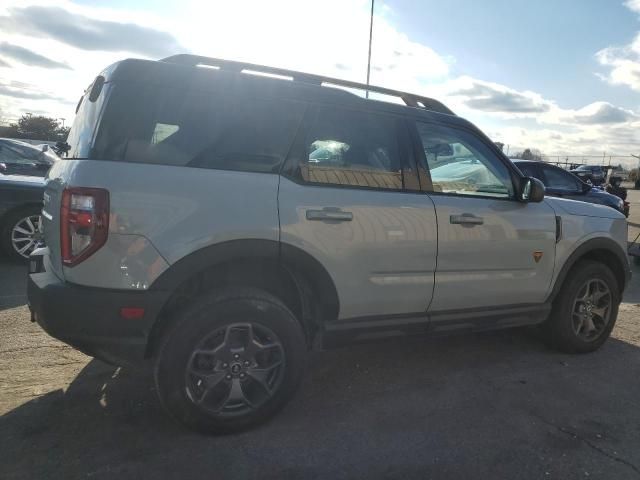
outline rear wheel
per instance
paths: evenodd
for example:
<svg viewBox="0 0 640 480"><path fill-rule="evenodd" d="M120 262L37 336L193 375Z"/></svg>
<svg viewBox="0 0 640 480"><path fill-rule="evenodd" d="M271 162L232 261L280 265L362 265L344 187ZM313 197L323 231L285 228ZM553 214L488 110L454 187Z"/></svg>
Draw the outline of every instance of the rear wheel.
<svg viewBox="0 0 640 480"><path fill-rule="evenodd" d="M619 287L615 276L607 266L601 263L592 261L583 261L572 269L554 303L551 315L543 327L550 343L559 350L570 353L583 353L595 351L607 340L614 326L617 316L619 304L621 300Z"/></svg>
<svg viewBox="0 0 640 480"><path fill-rule="evenodd" d="M40 242L40 209L37 207L25 207L12 212L7 215L3 221L0 233L0 243L5 253L11 258L21 261L27 261L32 251L37 248Z"/></svg>
<svg viewBox="0 0 640 480"><path fill-rule="evenodd" d="M224 433L245 429L270 418L286 403L297 387L303 373L307 355L305 338L302 328L291 312L279 299L259 290L232 290L214 298L202 298L182 315L161 346L156 363L155 378L159 397L166 410L181 423L195 430L208 433Z"/></svg>

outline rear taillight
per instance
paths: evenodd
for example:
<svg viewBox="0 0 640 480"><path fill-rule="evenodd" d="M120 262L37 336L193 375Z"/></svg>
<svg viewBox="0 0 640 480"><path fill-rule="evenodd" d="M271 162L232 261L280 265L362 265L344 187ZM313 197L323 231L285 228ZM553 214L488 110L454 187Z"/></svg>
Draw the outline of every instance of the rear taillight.
<svg viewBox="0 0 640 480"><path fill-rule="evenodd" d="M69 267L76 265L84 260L104 245L107 239L109 222L109 194L107 190L96 188L74 188L66 188L62 194L60 221L61 252L63 264Z"/></svg>

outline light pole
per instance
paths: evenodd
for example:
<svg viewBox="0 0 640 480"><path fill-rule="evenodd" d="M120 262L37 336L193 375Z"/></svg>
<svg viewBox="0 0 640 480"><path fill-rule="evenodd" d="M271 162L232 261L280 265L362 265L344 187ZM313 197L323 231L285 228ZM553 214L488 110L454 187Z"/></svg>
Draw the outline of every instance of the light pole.
<svg viewBox="0 0 640 480"><path fill-rule="evenodd" d="M62 121L62 128L66 127L65 126L65 120L67 119L63 118L60 118L58 119Z"/></svg>
<svg viewBox="0 0 640 480"><path fill-rule="evenodd" d="M373 21L374 7L374 1L376 0L371 0L370 28L369 35L368 57L367 68L367 74L366 83L367 87L370 85L370 68L371 60L372 38ZM366 92L366 98L369 98L369 91L367 88Z"/></svg>

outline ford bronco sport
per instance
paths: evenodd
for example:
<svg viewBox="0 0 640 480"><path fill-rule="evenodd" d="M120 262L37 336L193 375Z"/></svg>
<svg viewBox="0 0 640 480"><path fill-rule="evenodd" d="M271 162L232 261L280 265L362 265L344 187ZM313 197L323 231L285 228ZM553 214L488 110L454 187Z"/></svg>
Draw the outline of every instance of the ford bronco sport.
<svg viewBox="0 0 640 480"><path fill-rule="evenodd" d="M308 348L394 334L489 329L539 324L551 344L566 352L590 352L600 347L612 330L630 270L626 252L627 226L624 216L611 208L545 196L541 182L525 176L475 127L436 100L407 93L291 71L182 54L159 61L125 60L108 67L96 78L81 99L68 141L68 158L56 163L48 174L42 214L46 246L31 256L28 293L32 316L47 332L88 354L115 364L152 364L159 398L168 412L185 425L205 433L244 429L272 416L291 397L304 372ZM391 95L400 98L406 105L382 101ZM352 93L368 89L375 100Z"/></svg>

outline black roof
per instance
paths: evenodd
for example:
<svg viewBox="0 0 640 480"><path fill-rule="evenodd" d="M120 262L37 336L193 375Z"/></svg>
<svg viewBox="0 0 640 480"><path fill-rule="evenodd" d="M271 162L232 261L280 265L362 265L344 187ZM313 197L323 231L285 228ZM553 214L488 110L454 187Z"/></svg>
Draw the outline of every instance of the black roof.
<svg viewBox="0 0 640 480"><path fill-rule="evenodd" d="M144 82L150 85L176 85L180 88L209 91L213 89L225 88L234 93L241 93L251 96L271 96L324 103L338 104L342 106L381 111L405 116L409 115L423 119L444 122L469 128L479 132L470 122L457 116L441 102L430 98L404 92L337 79L277 68L191 55L177 55L160 61L133 59L122 60L106 68L101 74L107 82ZM397 97L404 101L405 105L364 98L341 88L329 88L336 87L364 90ZM287 77L288 81L272 76Z"/></svg>

